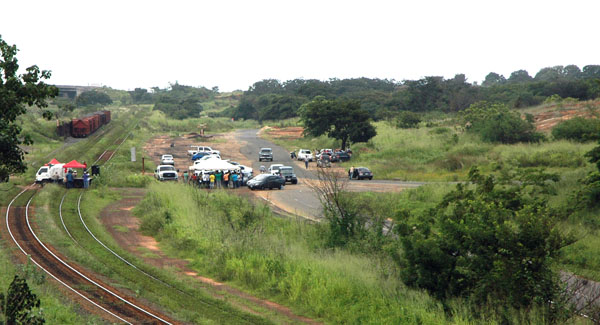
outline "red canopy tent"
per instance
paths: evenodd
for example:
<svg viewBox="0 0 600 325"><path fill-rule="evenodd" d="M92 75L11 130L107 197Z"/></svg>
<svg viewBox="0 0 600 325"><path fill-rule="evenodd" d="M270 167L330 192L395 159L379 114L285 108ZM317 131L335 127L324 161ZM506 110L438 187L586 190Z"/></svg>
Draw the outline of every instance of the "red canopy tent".
<svg viewBox="0 0 600 325"><path fill-rule="evenodd" d="M44 165L44 166L53 165L60 164L60 162L54 158L50 161L50 162Z"/></svg>
<svg viewBox="0 0 600 325"><path fill-rule="evenodd" d="M87 168L87 165L82 164L76 161L77 160L72 160L64 165L63 168L80 168L84 169Z"/></svg>

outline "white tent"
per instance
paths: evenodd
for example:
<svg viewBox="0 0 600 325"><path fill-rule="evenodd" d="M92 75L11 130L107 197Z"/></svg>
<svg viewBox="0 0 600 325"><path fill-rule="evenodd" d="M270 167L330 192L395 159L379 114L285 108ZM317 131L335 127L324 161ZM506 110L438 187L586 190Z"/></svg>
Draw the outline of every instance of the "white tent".
<svg viewBox="0 0 600 325"><path fill-rule="evenodd" d="M218 159L210 159L202 160L194 165L189 167L189 170L195 170L214 171L219 170L223 171L226 170L235 171L239 171L241 167L231 164L224 160Z"/></svg>

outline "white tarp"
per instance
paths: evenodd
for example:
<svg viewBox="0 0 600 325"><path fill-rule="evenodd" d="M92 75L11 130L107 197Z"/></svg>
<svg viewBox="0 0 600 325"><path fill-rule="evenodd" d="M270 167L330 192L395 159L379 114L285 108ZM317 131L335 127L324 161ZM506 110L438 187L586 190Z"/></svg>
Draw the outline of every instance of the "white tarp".
<svg viewBox="0 0 600 325"><path fill-rule="evenodd" d="M239 171L241 167L228 163L230 162L216 158L211 159L201 160L199 162L194 164L194 165L189 167L189 170L204 170L211 171L222 170Z"/></svg>

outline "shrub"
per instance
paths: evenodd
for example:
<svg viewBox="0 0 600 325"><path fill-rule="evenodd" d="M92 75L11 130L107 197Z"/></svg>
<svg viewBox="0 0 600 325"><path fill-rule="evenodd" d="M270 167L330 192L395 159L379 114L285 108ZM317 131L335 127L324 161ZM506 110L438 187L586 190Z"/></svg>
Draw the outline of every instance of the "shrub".
<svg viewBox="0 0 600 325"><path fill-rule="evenodd" d="M596 119L588 119L581 117L577 117L557 124L552 130L552 136L556 139L562 139L571 140L579 142L583 142L600 139L600 120Z"/></svg>
<svg viewBox="0 0 600 325"><path fill-rule="evenodd" d="M497 142L511 144L519 142L538 142L544 139L543 135L535 131L535 127L531 116L526 116L526 119L521 118L519 113L511 110L503 104L493 104L485 102L480 102L472 105L462 113L463 120L467 123L469 132L477 133L484 141L491 142Z"/></svg>
<svg viewBox="0 0 600 325"><path fill-rule="evenodd" d="M409 111L401 111L399 115L398 114L397 127L400 128L415 128L421 121L419 114Z"/></svg>
<svg viewBox="0 0 600 325"><path fill-rule="evenodd" d="M421 219L407 218L399 223L398 231L403 249L401 278L408 285L423 288L438 297L468 297L473 304L484 305L488 303L497 304L499 310L505 307L517 308L546 305L548 301L556 300L559 286L551 264L554 257L558 255L560 248L571 242L556 228L557 223L543 200L529 198L525 193L525 188L520 185L498 188L493 176L482 176L476 169L472 169L469 176L475 187L471 189L459 183L456 189L445 196L444 200Z"/></svg>

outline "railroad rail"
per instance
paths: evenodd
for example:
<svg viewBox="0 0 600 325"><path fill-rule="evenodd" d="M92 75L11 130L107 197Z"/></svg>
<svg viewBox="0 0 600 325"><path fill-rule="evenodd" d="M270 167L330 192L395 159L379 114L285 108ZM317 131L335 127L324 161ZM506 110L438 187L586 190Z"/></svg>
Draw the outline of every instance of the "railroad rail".
<svg viewBox="0 0 600 325"><path fill-rule="evenodd" d="M22 253L47 274L69 290L90 303L89 308L102 310L111 321L116 321L130 324L141 323L170 324L175 323L167 317L150 309L134 299L123 294L113 287L105 283L92 274L68 263L65 258L44 244L39 238L31 225L29 213L29 206L37 191L33 186L29 186L15 196L8 205L6 213L6 226L11 238ZM15 201L26 192L32 192L26 206L12 207Z"/></svg>

